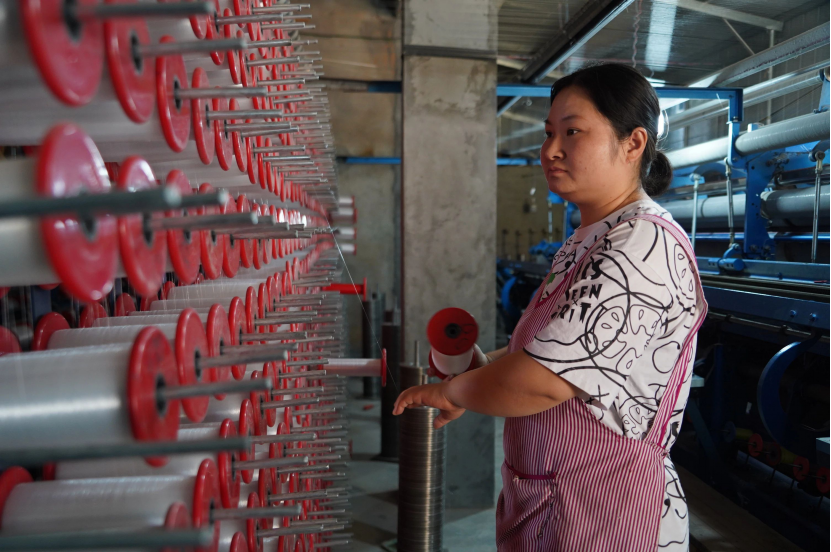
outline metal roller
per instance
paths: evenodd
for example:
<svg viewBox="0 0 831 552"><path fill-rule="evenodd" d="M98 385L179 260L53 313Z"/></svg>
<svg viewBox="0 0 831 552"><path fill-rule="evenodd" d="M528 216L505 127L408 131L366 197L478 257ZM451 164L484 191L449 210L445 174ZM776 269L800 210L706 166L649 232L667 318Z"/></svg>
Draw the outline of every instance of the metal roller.
<svg viewBox="0 0 831 552"><path fill-rule="evenodd" d="M445 505L444 494L446 454L444 428L437 430L433 429L433 421L440 411L427 407L408 408L401 416L400 423L398 534L398 549L404 552L440 552L442 548Z"/></svg>

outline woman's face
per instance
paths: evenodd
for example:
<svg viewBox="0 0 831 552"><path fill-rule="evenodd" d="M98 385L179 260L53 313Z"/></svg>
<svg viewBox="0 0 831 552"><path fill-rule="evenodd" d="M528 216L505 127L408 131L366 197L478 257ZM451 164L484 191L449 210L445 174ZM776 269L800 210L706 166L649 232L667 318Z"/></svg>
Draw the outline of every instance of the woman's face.
<svg viewBox="0 0 831 552"><path fill-rule="evenodd" d="M631 185L632 167L626 163L626 157L611 125L605 117L599 113L591 101L580 88L572 86L560 92L553 101L545 124L545 140L541 148L541 162L550 190L567 201L577 204L593 204L617 196Z"/></svg>

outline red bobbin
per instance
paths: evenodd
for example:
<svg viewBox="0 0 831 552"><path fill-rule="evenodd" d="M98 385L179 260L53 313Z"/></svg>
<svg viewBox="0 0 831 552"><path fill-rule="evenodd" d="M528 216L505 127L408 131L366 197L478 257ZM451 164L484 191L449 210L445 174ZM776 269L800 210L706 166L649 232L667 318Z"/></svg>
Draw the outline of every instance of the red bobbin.
<svg viewBox="0 0 831 552"><path fill-rule="evenodd" d="M186 230L167 230L169 256L174 271L181 284L192 284L196 278L200 268L202 231ZM171 170L165 180L165 185L176 187L182 196L191 194L193 191L187 178L181 170ZM181 216L181 212L171 211L165 214L170 217ZM188 211L188 215L196 215L197 211L193 209Z"/></svg>
<svg viewBox="0 0 831 552"><path fill-rule="evenodd" d="M114 18L104 21L104 40L106 60L112 86L123 110L130 120L139 124L148 121L153 112L155 97L155 82L153 70L145 66L147 62L142 56L136 55L136 45L150 43L149 31L146 22L140 18Z"/></svg>
<svg viewBox="0 0 831 552"><path fill-rule="evenodd" d="M60 1L21 0L9 3L11 7L18 4L22 29L32 56L46 85L59 100L70 106L80 106L88 103L96 94L101 78L103 66L103 31L101 23L95 19L82 22L68 21L65 3ZM79 6L95 5L98 0L76 0Z"/></svg>
<svg viewBox="0 0 831 552"><path fill-rule="evenodd" d="M188 88L188 80L184 61L181 55L156 57L156 100L160 124L168 145L174 152L183 152L189 138L191 123L191 102L177 98L176 90ZM176 42L171 36L163 36L159 42L166 43Z"/></svg>
<svg viewBox="0 0 831 552"><path fill-rule="evenodd" d="M93 302L104 298L111 289L117 263L118 250L116 221L114 217L106 215L83 221L73 215L49 215L41 218L39 223L45 250L51 265L65 290L71 295L84 302ZM35 189L37 194L44 197L56 197L71 196L81 193L108 193L111 188L103 160L93 142L81 129L70 123L56 125L44 139L37 162Z"/></svg>
<svg viewBox="0 0 831 552"><path fill-rule="evenodd" d="M216 137L214 130L214 125L207 119L208 107L211 100L203 98L196 98L191 100L191 114L194 137L198 154L201 161L206 165L210 165L214 159ZM193 72L192 81L192 88L197 89L208 89L210 86L207 74L201 67L197 67Z"/></svg>
<svg viewBox="0 0 831 552"><path fill-rule="evenodd" d="M140 296L149 296L158 292L163 281L166 263L167 243L165 232L147 232L143 214L131 214L118 217L119 242L122 262L129 282ZM142 158L133 155L120 165L117 186L120 190L132 192L156 187L157 183L149 164ZM161 218L163 213L154 213L152 217Z"/></svg>
<svg viewBox="0 0 831 552"><path fill-rule="evenodd" d="M198 313L193 308L187 308L182 311L177 322L175 345L175 351L179 385L190 385L212 380L209 375L196 368L197 359L210 357L210 350L206 333ZM209 403L209 396L199 396L181 399L182 407L187 417L194 423L200 423L205 417Z"/></svg>

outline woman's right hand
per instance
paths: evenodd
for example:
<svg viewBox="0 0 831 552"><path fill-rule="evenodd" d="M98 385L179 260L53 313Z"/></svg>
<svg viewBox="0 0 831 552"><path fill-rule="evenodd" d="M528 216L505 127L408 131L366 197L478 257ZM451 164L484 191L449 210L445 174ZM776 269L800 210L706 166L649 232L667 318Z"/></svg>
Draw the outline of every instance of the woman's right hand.
<svg viewBox="0 0 831 552"><path fill-rule="evenodd" d="M406 389L399 395L394 406L393 415L401 415L405 409L420 406L425 406L437 408L440 412L433 422L433 428L438 429L461 416L466 410L456 405L448 399L445 393L448 385L445 381L441 383L422 385Z"/></svg>

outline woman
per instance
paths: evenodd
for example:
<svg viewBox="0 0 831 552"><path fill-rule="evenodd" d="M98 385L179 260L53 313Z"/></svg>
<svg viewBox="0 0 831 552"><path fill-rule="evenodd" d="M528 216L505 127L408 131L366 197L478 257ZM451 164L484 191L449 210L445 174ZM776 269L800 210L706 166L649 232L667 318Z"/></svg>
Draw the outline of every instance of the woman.
<svg viewBox="0 0 831 552"><path fill-rule="evenodd" d="M656 149L660 105L652 86L634 69L612 63L583 69L554 83L540 159L551 191L580 208L581 224L554 258L552 269L523 315L506 348L481 357L481 367L444 382L407 389L397 399L394 414L419 404L439 408L435 426L441 427L469 410L505 418L503 488L497 507L497 546L500 551L624 551L687 550L688 538L686 503L668 453L678 432L687 400L695 355L695 335L707 311L692 250L685 233L651 197L666 191L673 175L667 158Z"/></svg>

